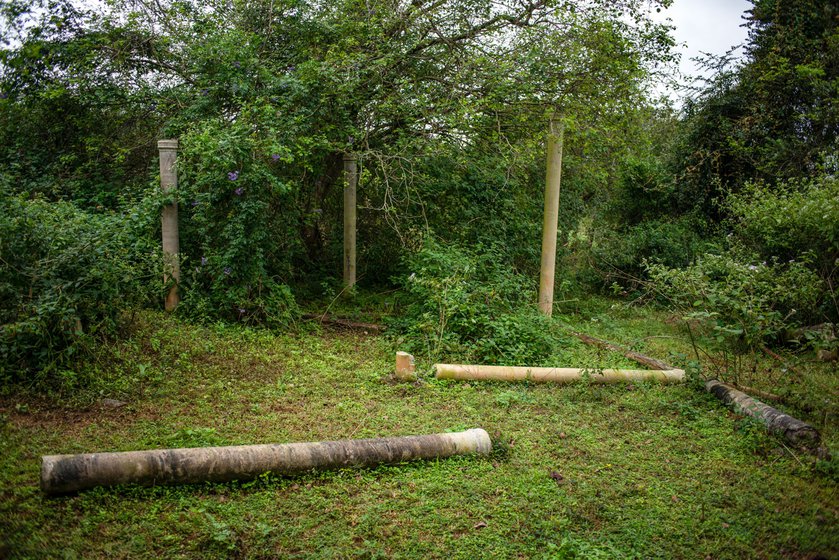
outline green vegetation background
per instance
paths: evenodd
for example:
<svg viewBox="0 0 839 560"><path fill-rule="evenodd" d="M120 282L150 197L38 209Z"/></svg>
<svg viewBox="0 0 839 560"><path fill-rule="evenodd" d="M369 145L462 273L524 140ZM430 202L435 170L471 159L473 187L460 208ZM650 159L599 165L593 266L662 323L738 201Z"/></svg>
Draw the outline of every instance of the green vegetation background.
<svg viewBox="0 0 839 560"><path fill-rule="evenodd" d="M98 556L136 530L134 510L149 506L179 528L169 533L149 519L122 554L137 557L150 543L185 554L282 555L349 546L361 556L415 554L498 546L499 556L683 556L700 548L713 557L837 555L835 463L804 458L729 416L691 385L681 388L454 387L431 382L414 389L382 384L393 349L411 350L425 367L437 361L598 367L612 359L582 348L566 334L572 327L631 345L687 368L694 380L712 376L777 396L781 408L818 426L835 451L839 244L839 10L832 0L755 0L748 16L743 59L708 58L714 77L691 92L681 110L651 96L653 79L673 67L672 36L649 15L669 1L514 2L260 1L106 3L98 12L68 0L29 2L2 0L0 68L0 393L2 400L5 552L23 556L83 553L82 543L102 528ZM460 419L494 424L512 444L510 459L403 467L211 488L103 491L61 501L67 511L53 510L35 492L30 473L38 453L333 437L462 427ZM565 134L554 320L536 313L546 123L551 116L562 118ZM342 157L351 151L360 157L358 289L341 286ZM173 319L161 317L160 208L174 202L179 205L183 299ZM302 313L328 311L388 324L385 341L308 332ZM159 138L179 138L178 190L161 195L154 146ZM412 479L428 494L456 481L460 470L475 483L433 505L389 509L385 495L412 501ZM275 495L291 491L302 507L285 511L298 522L279 529L266 518ZM353 514L316 514L300 484L315 487L320 507L359 493ZM378 420L353 432L351 418L380 406L388 418L411 416L404 426ZM129 400L128 413L97 409L103 397ZM497 469L510 490L493 499L487 485ZM556 439L575 430L585 444L570 451ZM53 546L47 534L72 528L70 540ZM474 520L458 521L459 505L475 503ZM568 487L547 475L570 464ZM287 391L294 396L280 411L265 411ZM658 487L652 472L684 473ZM223 408L248 393L249 409ZM388 535L371 523L392 514ZM225 430L235 409L247 424ZM307 364L320 351L338 362ZM379 489L362 497L358 478ZM641 481L633 487L625 475L637 467Z"/></svg>

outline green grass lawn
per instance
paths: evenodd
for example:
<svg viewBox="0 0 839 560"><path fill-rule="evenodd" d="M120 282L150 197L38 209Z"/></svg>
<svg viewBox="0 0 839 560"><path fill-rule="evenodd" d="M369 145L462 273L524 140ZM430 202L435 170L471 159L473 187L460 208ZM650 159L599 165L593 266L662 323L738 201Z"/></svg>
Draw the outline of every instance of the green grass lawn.
<svg viewBox="0 0 839 560"><path fill-rule="evenodd" d="M430 363L418 363L422 381L407 385L390 381L396 347L388 338L302 327L288 336L229 327L201 328L150 312L129 339L105 353L94 369L111 393L70 395L48 400L14 394L0 398L0 556L43 558L235 557L260 558L832 558L839 556L836 462L819 462L791 450L692 385L570 386L441 382L430 377ZM501 451L487 458L463 457L366 469L353 469L227 484L98 489L67 497L47 498L38 489L39 457L46 454L359 438L454 431L473 427L486 428ZM690 345L677 328L652 311L605 308L563 316L581 331L629 344L660 358L686 363ZM560 366L638 367L621 356L590 348L569 338ZM836 453L839 434L831 414L820 409L800 415L818 426L829 447ZM100 396L126 400L128 405L112 410L95 403ZM835 368L829 386L831 403L836 397Z"/></svg>

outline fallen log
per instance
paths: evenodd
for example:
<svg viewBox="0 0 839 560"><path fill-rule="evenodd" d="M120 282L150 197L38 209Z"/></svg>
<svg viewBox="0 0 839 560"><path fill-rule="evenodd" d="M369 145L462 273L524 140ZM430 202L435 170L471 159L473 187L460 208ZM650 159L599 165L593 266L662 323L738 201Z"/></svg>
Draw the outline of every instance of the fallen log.
<svg viewBox="0 0 839 560"><path fill-rule="evenodd" d="M381 332L385 330L384 325L362 322L357 322L335 317L307 313L302 315L303 318L309 320L317 320L322 324L342 327L360 330L367 330L373 332Z"/></svg>
<svg viewBox="0 0 839 560"><path fill-rule="evenodd" d="M721 400L736 412L755 418L767 427L768 431L782 437L797 447L815 450L819 447L820 435L817 429L762 402L731 386L713 379L705 383L706 390Z"/></svg>
<svg viewBox="0 0 839 560"><path fill-rule="evenodd" d="M647 370L575 368L526 367L474 365L446 364L435 364L436 379L467 380L526 381L539 382L569 383L586 378L598 383L615 383L648 380L659 381L665 383L676 383L684 381L685 371L678 369L656 370Z"/></svg>
<svg viewBox="0 0 839 560"><path fill-rule="evenodd" d="M571 334L587 344L596 346L621 353L626 357L656 370L671 370L676 369L664 362L634 351L614 343L600 339L581 333L571 331Z"/></svg>
<svg viewBox="0 0 839 560"><path fill-rule="evenodd" d="M146 485L165 484L181 484L253 479L265 473L288 475L311 470L396 463L419 459L441 458L464 454L487 454L491 452L491 441L486 431L478 428L455 433L322 442L171 449L123 452L43 456L40 481L42 491L48 494L64 494L94 487L133 483Z"/></svg>

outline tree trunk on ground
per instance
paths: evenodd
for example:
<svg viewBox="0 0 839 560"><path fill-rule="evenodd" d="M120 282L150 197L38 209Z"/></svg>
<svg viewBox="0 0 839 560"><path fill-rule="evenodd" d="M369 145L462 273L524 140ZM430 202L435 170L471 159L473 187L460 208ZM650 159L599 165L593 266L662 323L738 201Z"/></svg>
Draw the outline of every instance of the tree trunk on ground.
<svg viewBox="0 0 839 560"><path fill-rule="evenodd" d="M473 429L461 432L429 435L303 443L256 445L85 454L77 455L55 455L42 457L41 488L47 495L73 492L94 487L131 483L150 485L154 484L216 482L252 479L268 472L278 475L289 475L311 470L395 463L418 459L442 458L462 454L487 454L491 452L491 440L484 429Z"/></svg>
<svg viewBox="0 0 839 560"><path fill-rule="evenodd" d="M344 327L352 329L366 330L373 332L380 332L385 330L385 326L377 324L351 321L347 319L307 313L302 315L303 319L316 320L322 324Z"/></svg>
<svg viewBox="0 0 839 560"><path fill-rule="evenodd" d="M614 343L586 335L582 333L572 332L570 333L585 343L621 353L628 358L657 370L669 370L676 369L664 362L654 358L644 355L621 346Z"/></svg>
<svg viewBox="0 0 839 560"><path fill-rule="evenodd" d="M820 434L814 427L761 402L730 386L715 380L708 380L705 385L706 390L721 400L737 412L754 418L764 424L770 432L782 437L797 447L816 450L820 442Z"/></svg>

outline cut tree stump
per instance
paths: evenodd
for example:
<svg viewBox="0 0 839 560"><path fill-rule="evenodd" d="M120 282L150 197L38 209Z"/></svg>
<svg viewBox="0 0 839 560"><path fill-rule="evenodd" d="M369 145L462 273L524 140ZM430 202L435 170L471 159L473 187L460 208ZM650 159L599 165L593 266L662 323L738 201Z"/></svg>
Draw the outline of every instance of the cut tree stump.
<svg viewBox="0 0 839 560"><path fill-rule="evenodd" d="M797 447L816 452L818 450L821 438L817 429L810 425L778 410L728 385L717 380L710 380L705 383L706 390L721 400L736 412L756 419L767 427L769 432L780 436Z"/></svg>

